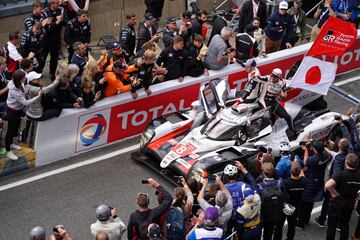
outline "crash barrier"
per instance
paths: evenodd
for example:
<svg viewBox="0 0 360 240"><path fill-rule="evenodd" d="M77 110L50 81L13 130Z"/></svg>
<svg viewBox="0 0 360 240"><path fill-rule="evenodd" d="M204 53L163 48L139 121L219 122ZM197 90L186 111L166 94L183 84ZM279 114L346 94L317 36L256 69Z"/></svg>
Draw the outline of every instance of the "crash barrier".
<svg viewBox="0 0 360 240"><path fill-rule="evenodd" d="M144 91L140 89L138 99L133 100L129 92L106 98L98 102L89 109L63 109L61 116L44 122L38 122L35 141L35 148L37 153L36 166L47 164L70 156L99 148L105 145L112 144L141 133L149 122L156 117L180 110L190 109L191 103L198 98L201 84L215 78L227 78L231 87L239 89L244 88L246 81L246 74L239 64L235 63L228 66L219 71L209 71L210 76L203 76L196 78L186 77L182 83L175 80L151 86L152 96L147 96ZM288 71L296 61L301 60L312 44L303 45L271 54L266 58L256 58L261 74L269 74L273 68L281 68L284 72ZM341 57L330 58L325 56L320 56L325 60L339 63L337 74L344 73L360 67L360 31L358 31L358 38L355 44ZM292 96L295 103L297 98L307 98L307 94Z"/></svg>

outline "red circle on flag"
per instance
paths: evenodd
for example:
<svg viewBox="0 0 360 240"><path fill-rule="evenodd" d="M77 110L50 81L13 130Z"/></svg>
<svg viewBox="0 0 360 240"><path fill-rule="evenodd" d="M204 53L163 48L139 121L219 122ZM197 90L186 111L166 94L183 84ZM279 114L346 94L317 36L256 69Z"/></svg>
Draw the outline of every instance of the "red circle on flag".
<svg viewBox="0 0 360 240"><path fill-rule="evenodd" d="M312 66L307 72L305 76L305 83L309 84L314 85L319 83L321 79L321 71L319 67L317 66Z"/></svg>

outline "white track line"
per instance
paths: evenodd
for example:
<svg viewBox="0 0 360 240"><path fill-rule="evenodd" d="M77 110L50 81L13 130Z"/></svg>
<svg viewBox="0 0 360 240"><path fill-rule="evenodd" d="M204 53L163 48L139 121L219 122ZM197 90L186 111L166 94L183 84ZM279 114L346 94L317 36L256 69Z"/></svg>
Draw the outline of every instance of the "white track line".
<svg viewBox="0 0 360 240"><path fill-rule="evenodd" d="M136 144L107 154L97 157L90 159L77 163L72 164L68 166L62 167L58 169L52 170L35 176L24 179L8 184L1 186L0 187L0 192L26 184L32 182L51 176L58 174L78 168L98 162L117 156L121 154L127 153L132 151L138 149L138 144Z"/></svg>
<svg viewBox="0 0 360 240"><path fill-rule="evenodd" d="M352 82L360 80L360 77L358 76L354 77L341 81L337 82L334 83L335 86L341 86L349 83Z"/></svg>

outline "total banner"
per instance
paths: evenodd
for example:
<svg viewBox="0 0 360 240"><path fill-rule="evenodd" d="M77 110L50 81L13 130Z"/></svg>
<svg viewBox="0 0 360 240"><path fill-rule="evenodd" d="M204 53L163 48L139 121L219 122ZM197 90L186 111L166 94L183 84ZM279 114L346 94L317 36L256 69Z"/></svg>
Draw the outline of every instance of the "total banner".
<svg viewBox="0 0 360 240"><path fill-rule="evenodd" d="M35 149L37 153L36 166L47 164L61 159L108 145L142 133L146 125L155 118L176 111L190 109L192 102L198 99L200 86L211 79L220 78L227 78L231 87L239 90L245 87L247 74L239 64L234 63L218 71L209 71L209 76L202 76L198 78L185 77L184 81L180 83L176 80L154 85L150 87L153 93L150 97L142 90L137 91L139 95L137 100L133 100L130 93L125 93L115 96L106 98L98 102L89 109L64 109L59 117L43 122L38 122L35 139ZM295 62L301 61L312 44L303 45L271 54L266 58L255 58L262 75L270 74L273 68L281 68L286 74ZM346 72L360 67L360 38L349 49L344 55L330 58L324 55L318 58L328 58L327 61L339 64L337 74ZM296 93L297 97L301 98L304 93Z"/></svg>

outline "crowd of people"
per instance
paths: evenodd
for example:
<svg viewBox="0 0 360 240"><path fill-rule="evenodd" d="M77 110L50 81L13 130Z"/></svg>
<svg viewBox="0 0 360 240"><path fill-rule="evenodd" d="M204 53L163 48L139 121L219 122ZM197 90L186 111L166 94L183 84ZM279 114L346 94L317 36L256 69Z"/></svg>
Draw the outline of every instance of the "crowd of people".
<svg viewBox="0 0 360 240"><path fill-rule="evenodd" d="M25 116L30 121L43 121L59 116L64 108L88 108L103 98L129 92L135 100L138 96L137 91L143 88L148 96L152 94L151 85L172 80L183 81L185 76L197 77L210 74L208 70L218 70L237 61L245 67L249 75L246 93L232 108L243 102L253 101L262 96L262 106L271 106L274 113L285 119L291 131L295 132L291 117L276 101L277 94L285 94L281 69L275 69L270 76L261 77L252 58L295 46L297 42L306 39L306 16L302 6L303 0L295 0L291 7L287 1L281 1L276 9L270 12L265 3L259 0L246 0L238 12L228 9L215 19L209 39L206 26L208 11L199 10L194 19L189 11L182 12L180 19L173 16L167 17L163 31L158 31L164 0L145 0L146 10L136 32L137 16L133 13L126 13L127 24L121 30L118 42L112 43L103 50L98 60L89 59L92 26L88 16L89 0L51 0L45 9L40 1L34 1L31 14L24 22L25 31L13 31L9 33L9 40L0 52L0 107L1 119L8 122L4 148L0 152L15 162L18 158L12 150L21 150L20 146L14 143L14 138L18 136L21 118ZM96 239L119 239L126 231L129 239L228 239L233 236L242 239L282 239L284 220L288 222L287 240L294 239L296 228L303 230L309 222L314 203L324 200L321 214L315 221L318 226L325 227L326 217L328 222L327 239L334 239L337 226L341 231L341 239L347 239L349 234L349 220L358 196L360 177L358 170L359 136L355 126L342 138L329 139L326 145L314 139L301 146L303 153L302 157L291 155L288 143L280 143L283 156L277 164L267 153L259 157L261 173L256 176L251 173L239 162L225 167L223 177L217 176L214 184L204 176L199 184L194 178L187 181L180 177L181 186L174 190L174 197L154 179L148 179L147 183L156 190L159 206L149 209L150 196L139 192L137 202L140 208L132 213L127 226L116 213L116 209L102 204L96 208L97 222L91 225L91 232ZM358 24L359 4L356 0L326 0L318 8L314 16L317 21L311 32L310 42L315 40L321 28L331 15ZM57 71L59 58L64 57L61 51L62 34L68 50L68 64L63 74ZM53 227L52 239L71 239L63 225ZM33 240L45 239L45 228L36 226L30 233ZM49 69L51 84L42 87L45 65L50 54ZM240 14L235 37L231 24L233 14ZM324 182L326 166L330 166L329 180ZM22 135L26 138L29 128L28 121ZM360 226L352 239L360 239ZM160 45L164 46L158 55L155 48ZM339 120L343 131L349 130ZM235 40L235 46L231 46L231 40Z"/></svg>
<svg viewBox="0 0 360 240"><path fill-rule="evenodd" d="M175 79L182 83L185 76L197 77L210 74L208 70L218 70L236 61L241 62L257 56L264 56L275 51L293 47L299 40L305 39L306 18L305 13L301 8L303 0L296 0L290 8L288 1L279 2L278 10L268 11L266 6L261 0L246 1L238 11L240 15L234 47L230 43L234 36L234 32L230 25L234 13L232 9L225 9L224 14L215 19L209 39L208 40L206 22L209 14L204 10L198 10L194 19L189 11L182 12L180 19L173 17L167 17L165 26L160 35L158 29L162 14L163 0L145 0L146 10L136 32L137 16L133 13L126 14L127 23L121 30L118 42L112 43L103 50L98 60L89 59L92 26L87 11L90 1L70 0L49 0L49 7L43 8L41 1L35 1L32 7L32 14L24 20L24 32L16 31L9 32L9 40L0 51L0 112L3 119L7 119L9 124L5 139L5 146L0 152L13 160L19 159L11 149L20 150L20 146L14 144L13 139L18 135L21 118L26 115L28 121L42 121L59 116L63 108L87 108L103 98L129 92L135 100L138 96L137 91L143 88L148 96L152 94L151 85ZM319 19L311 34L311 40L315 39L322 26L330 16L336 16L347 21L358 22L358 7L355 0L349 0L343 7L343 2L326 0L324 5L320 5L314 16ZM67 46L68 54L68 64L64 73L57 72L58 60L62 57L61 44L63 28L64 28L63 38ZM48 55L50 55L49 70L51 84L43 88L43 72ZM31 122L27 122L21 138L26 139ZM158 55L156 48L160 45L165 46ZM284 115L289 123L289 118L283 111L279 114Z"/></svg>
<svg viewBox="0 0 360 240"><path fill-rule="evenodd" d="M290 240L295 239L296 231L304 231L310 222L311 213L315 203L323 201L320 215L314 219L314 224L321 228L325 228L325 220L327 219L326 240L335 240L336 231L340 231L340 239L345 240L349 238L349 224L354 208L358 217L360 213L360 204L355 208L356 201L360 201L360 189L359 138L360 126L359 119L350 119L350 129L341 118L337 120L340 130L323 141L309 139L301 144L301 151L292 152L289 143L283 142L279 143L281 157L277 162L268 150L260 149L256 157L257 165L251 172L239 161L226 165L222 171L212 176L204 171L199 181L192 177L185 181L184 177L179 177L179 186L174 189L172 194L155 180L150 178L141 182L147 184L155 191L157 206L153 208L149 208L150 198L148 193L138 192L137 201L138 208L131 213L127 225L122 221L115 208L102 204L96 208L95 214L97 221L90 226L91 233L96 240L117 240L126 235L129 240L134 239L168 240L227 239L256 240L281 240L283 236L283 228L286 220L287 226L286 239ZM69 234L63 225L58 225L53 228L53 235L51 239L59 239L70 240ZM37 226L32 229L30 233L32 240L46 240L46 232L43 227ZM360 217L355 232L351 234L352 240L360 239ZM330 168L328 175L326 168Z"/></svg>

